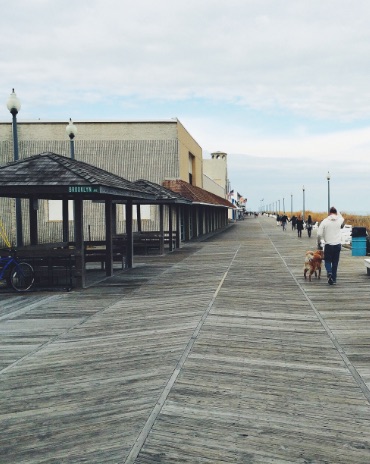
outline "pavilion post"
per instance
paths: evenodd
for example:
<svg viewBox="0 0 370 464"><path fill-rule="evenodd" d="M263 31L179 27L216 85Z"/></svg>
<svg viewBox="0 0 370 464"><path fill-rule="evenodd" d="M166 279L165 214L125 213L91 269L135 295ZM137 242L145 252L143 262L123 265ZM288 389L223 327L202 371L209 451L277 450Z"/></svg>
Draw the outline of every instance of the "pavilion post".
<svg viewBox="0 0 370 464"><path fill-rule="evenodd" d="M133 268L133 203L131 199L128 199L126 205L126 232L127 238L126 255L125 268Z"/></svg>
<svg viewBox="0 0 370 464"><path fill-rule="evenodd" d="M159 206L159 211L160 231L160 249L159 251L161 255L164 254L164 206L165 205L161 204Z"/></svg>
<svg viewBox="0 0 370 464"><path fill-rule="evenodd" d="M112 276L113 274L113 217L113 213L112 200L108 198L105 202L105 211L106 245L106 259L105 263L106 271L106 276Z"/></svg>
<svg viewBox="0 0 370 464"><path fill-rule="evenodd" d="M169 233L169 251L173 251L173 212L172 205L168 205L168 215Z"/></svg>
<svg viewBox="0 0 370 464"><path fill-rule="evenodd" d="M29 201L29 212L30 234L30 244L33 245L37 245L38 243L38 219L37 215L38 207L38 202L37 198L30 198Z"/></svg>
<svg viewBox="0 0 370 464"><path fill-rule="evenodd" d="M62 202L62 234L63 242L69 242L69 204L68 199L63 199Z"/></svg>
<svg viewBox="0 0 370 464"><path fill-rule="evenodd" d="M176 248L180 248L181 240L181 207L180 205L176 205L176 209L175 213L176 217L175 216L176 224L176 234L175 238L176 242Z"/></svg>
<svg viewBox="0 0 370 464"><path fill-rule="evenodd" d="M137 215L137 228L138 232L140 232L142 231L141 214L141 205L139 204L136 205Z"/></svg>
<svg viewBox="0 0 370 464"><path fill-rule="evenodd" d="M86 281L85 270L85 258L84 247L83 224L83 201L80 197L74 200L74 220L75 228L74 226L75 238L74 236L75 244L76 266L76 288L85 288Z"/></svg>

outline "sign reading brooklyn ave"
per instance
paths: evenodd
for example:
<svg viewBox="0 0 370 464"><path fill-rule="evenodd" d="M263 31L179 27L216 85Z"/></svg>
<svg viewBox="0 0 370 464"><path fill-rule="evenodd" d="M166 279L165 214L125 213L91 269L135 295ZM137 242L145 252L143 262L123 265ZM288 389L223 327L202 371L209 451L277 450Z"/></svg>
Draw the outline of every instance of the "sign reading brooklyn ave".
<svg viewBox="0 0 370 464"><path fill-rule="evenodd" d="M71 193L99 193L100 191L100 187L98 186L69 186L68 188L68 192Z"/></svg>

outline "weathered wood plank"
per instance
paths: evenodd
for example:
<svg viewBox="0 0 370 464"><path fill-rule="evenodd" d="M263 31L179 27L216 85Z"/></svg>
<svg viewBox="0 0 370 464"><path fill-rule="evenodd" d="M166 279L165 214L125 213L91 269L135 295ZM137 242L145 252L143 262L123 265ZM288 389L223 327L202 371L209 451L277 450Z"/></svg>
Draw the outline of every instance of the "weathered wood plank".
<svg viewBox="0 0 370 464"><path fill-rule="evenodd" d="M310 282L303 280L304 253L315 241L306 237L300 239L291 231L283 232L271 218L250 218L235 225L226 232L202 243L190 244L168 255L142 257L135 268L82 291L46 296L6 294L0 301L0 427L0 463L80 462L191 463L321 463L352 464L370 462L370 404L364 388L370 388L369 346L370 342L370 284L361 257L352 257L348 250L342 252L337 287L329 287L324 278Z"/></svg>

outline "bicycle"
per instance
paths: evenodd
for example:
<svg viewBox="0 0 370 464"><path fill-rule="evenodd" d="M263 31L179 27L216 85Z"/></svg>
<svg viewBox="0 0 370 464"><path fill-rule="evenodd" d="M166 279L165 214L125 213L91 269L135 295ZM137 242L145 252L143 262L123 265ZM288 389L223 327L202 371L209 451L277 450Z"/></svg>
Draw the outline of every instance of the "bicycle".
<svg viewBox="0 0 370 464"><path fill-rule="evenodd" d="M22 261L18 261L16 257L16 251L13 249L4 249L8 255L6 256L0 256L0 280L6 280L8 286L11 287L18 292L23 292L29 290L32 286L34 282L34 270L32 266L28 263Z"/></svg>

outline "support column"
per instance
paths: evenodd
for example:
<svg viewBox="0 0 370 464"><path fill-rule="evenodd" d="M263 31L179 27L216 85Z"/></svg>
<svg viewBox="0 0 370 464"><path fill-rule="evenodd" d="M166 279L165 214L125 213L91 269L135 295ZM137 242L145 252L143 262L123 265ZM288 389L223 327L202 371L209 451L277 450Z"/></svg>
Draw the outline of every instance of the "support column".
<svg viewBox="0 0 370 464"><path fill-rule="evenodd" d="M138 232L140 232L142 231L141 216L141 208L140 204L138 204L136 205L137 209L137 228Z"/></svg>
<svg viewBox="0 0 370 464"><path fill-rule="evenodd" d="M125 268L133 268L133 205L132 200L128 199L126 205L126 232L127 238L126 255Z"/></svg>
<svg viewBox="0 0 370 464"><path fill-rule="evenodd" d="M86 283L85 268L84 238L83 233L83 200L79 198L74 201L74 232L75 234L74 239L75 243L76 265L76 288L85 288Z"/></svg>
<svg viewBox="0 0 370 464"><path fill-rule="evenodd" d="M160 249L159 251L162 256L164 253L164 206L165 205L161 204L159 206L159 210L160 230Z"/></svg>
<svg viewBox="0 0 370 464"><path fill-rule="evenodd" d="M180 248L181 242L181 207L180 205L176 205L175 217L176 225L176 233L175 237L176 243L175 241L176 247L176 248Z"/></svg>
<svg viewBox="0 0 370 464"><path fill-rule="evenodd" d="M62 202L62 241L65 242L69 242L69 204L68 199L63 199Z"/></svg>
<svg viewBox="0 0 370 464"><path fill-rule="evenodd" d="M112 200L108 198L105 202L105 222L106 254L106 259L105 264L106 272L106 276L113 276L113 215Z"/></svg>
<svg viewBox="0 0 370 464"><path fill-rule="evenodd" d="M173 212L172 205L168 205L168 215L169 233L169 251L173 251Z"/></svg>
<svg viewBox="0 0 370 464"><path fill-rule="evenodd" d="M38 208L38 199L36 198L30 198L29 201L29 212L30 234L30 244L33 245L37 245L38 243L38 218L37 214Z"/></svg>

